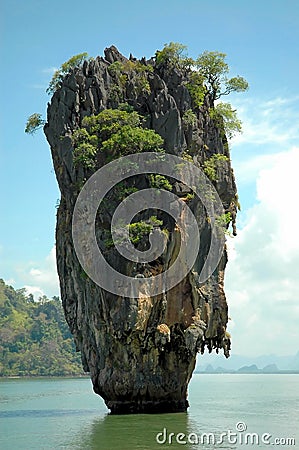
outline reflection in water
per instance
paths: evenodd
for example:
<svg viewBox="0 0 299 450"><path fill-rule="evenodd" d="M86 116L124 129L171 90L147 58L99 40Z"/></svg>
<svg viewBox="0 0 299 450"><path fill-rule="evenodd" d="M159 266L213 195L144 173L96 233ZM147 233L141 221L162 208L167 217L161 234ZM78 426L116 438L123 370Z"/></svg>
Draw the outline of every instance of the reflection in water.
<svg viewBox="0 0 299 450"><path fill-rule="evenodd" d="M243 450L248 447L239 442L239 438L246 435L236 425L242 423L246 426L246 432L261 435L268 433L274 438L294 438L298 444L299 375L247 375L243 374L205 375L194 375L189 388L189 395L191 406L187 413L171 414L111 416L100 397L90 395L90 383L87 379L25 380L10 381L0 380L0 429L4 429L0 436L0 449L62 450L136 450L175 449L184 448L190 450L234 449ZM234 443L227 439L220 444L220 436L230 430L237 432L238 443ZM183 433L190 439L191 434L193 444L175 443L179 433ZM217 444L207 442L207 434L214 434ZM197 444L194 439L206 435L203 444ZM261 449L261 445L250 445L251 450ZM166 441L164 445L164 427L167 431ZM161 444L155 442L158 432ZM186 439L181 434L181 441ZM172 444L168 445L170 437Z"/></svg>
<svg viewBox="0 0 299 450"><path fill-rule="evenodd" d="M152 450L160 448L183 449L191 450L195 448L201 450L212 449L224 449L228 450L238 448L231 442L227 442L227 438L221 439L221 435L224 431L224 427L220 425L207 428L204 421L205 417L204 411L201 408L196 415L188 413L166 414L120 415L121 416L107 414L101 418L95 419L89 427L82 430L75 443L72 444L72 450Z"/></svg>
<svg viewBox="0 0 299 450"><path fill-rule="evenodd" d="M186 434L189 433L188 428L188 413L178 413L176 414L162 414L115 415L107 415L103 418L94 421L92 426L85 435L82 432L80 442L76 442L74 448L78 449L91 450L151 450L157 448L162 448L169 447L169 439L171 442L171 448L176 449L190 449L195 446L184 445L178 444L175 437L169 433L182 433ZM159 432L160 445L156 440L156 437ZM166 439L165 445L162 445ZM165 434L164 428L167 430Z"/></svg>

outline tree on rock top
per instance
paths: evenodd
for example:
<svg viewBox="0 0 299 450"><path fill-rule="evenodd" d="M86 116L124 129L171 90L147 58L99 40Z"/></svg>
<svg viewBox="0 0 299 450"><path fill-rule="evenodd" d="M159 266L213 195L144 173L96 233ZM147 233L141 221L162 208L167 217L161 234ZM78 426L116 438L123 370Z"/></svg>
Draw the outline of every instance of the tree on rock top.
<svg viewBox="0 0 299 450"><path fill-rule="evenodd" d="M199 71L202 75L207 85L208 89L213 101L218 100L222 95L227 95L232 92L243 92L247 90L249 86L247 81L242 76L238 76L228 79L227 75L229 71L229 67L225 60L226 55L227 54L215 51L205 51L196 59L195 64Z"/></svg>
<svg viewBox="0 0 299 450"><path fill-rule="evenodd" d="M88 54L85 52L72 56L69 60L65 62L61 65L60 69L56 70L52 78L46 91L49 94L53 94L56 90L60 88L62 84L64 78L68 72L76 67L81 65L84 61L88 59Z"/></svg>

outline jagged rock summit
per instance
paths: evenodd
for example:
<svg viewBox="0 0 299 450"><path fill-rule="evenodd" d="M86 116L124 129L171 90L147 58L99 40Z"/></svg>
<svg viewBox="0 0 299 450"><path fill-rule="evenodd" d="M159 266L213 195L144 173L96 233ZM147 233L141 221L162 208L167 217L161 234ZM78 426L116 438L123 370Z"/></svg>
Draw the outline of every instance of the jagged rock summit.
<svg viewBox="0 0 299 450"><path fill-rule="evenodd" d="M80 189L87 178L109 160L99 143L93 166L74 160L74 133L81 128L83 119L95 115L106 109L116 109L125 103L143 117L142 127L153 130L163 138L163 147L166 152L180 156L186 151L197 166L201 167L216 154L224 155L222 163L215 168L217 176L213 181L226 211L235 217L236 186L230 163L228 146L223 130L209 116L210 99L207 93L201 106L196 106L188 89L188 71L172 66L168 62L158 65L154 58L146 60L127 59L113 46L105 49L105 56L86 61L67 75L48 106L47 122L44 129L51 148L55 171L61 193L61 199L57 214L56 245L58 270L65 316L78 349L81 353L84 369L90 373L95 392L101 396L112 413L169 412L185 411L188 407L187 388L193 372L198 351L223 349L228 357L230 345L229 335L226 331L228 316L223 284L227 256L225 250L217 268L207 282L198 286L196 276L206 259L210 237L209 224L203 207L190 194L188 201L198 220L201 236L201 252L191 272L174 288L156 297L125 298L105 291L86 276L77 258L72 239L72 214ZM147 277L164 271L175 258L180 244L174 224L161 215L166 223L168 241L165 252L158 260L138 267L118 256L116 249L107 240L111 212L108 208L97 215L96 230L99 245L116 269L128 275ZM182 184L170 180L173 192L184 199L192 191ZM148 179L134 180L134 190L148 186ZM184 114L191 109L196 120L184 121Z"/></svg>

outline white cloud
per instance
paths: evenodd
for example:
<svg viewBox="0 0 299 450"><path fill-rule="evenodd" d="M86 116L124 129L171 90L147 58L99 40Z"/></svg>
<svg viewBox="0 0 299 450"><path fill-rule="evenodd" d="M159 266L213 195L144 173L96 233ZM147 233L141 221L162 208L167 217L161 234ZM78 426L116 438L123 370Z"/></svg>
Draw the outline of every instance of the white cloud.
<svg viewBox="0 0 299 450"><path fill-rule="evenodd" d="M243 133L235 137L232 142L234 146L239 145L244 143L248 144L263 145L267 144L284 145L288 144L293 140L299 137L298 123L299 117L299 97L287 98L278 98L263 101L256 99L238 100L234 102L239 116L243 123Z"/></svg>
<svg viewBox="0 0 299 450"><path fill-rule="evenodd" d="M234 353L253 355L268 353L288 354L295 353L299 350L299 309L298 305L299 293L298 269L299 265L299 247L298 230L299 216L297 195L299 191L299 178L296 173L299 165L299 147L294 147L287 151L272 156L272 164L260 170L257 179L257 203L248 211L246 225L239 233L238 237L228 243L230 260L226 273L226 288L233 324L232 330L233 336L233 349Z"/></svg>
<svg viewBox="0 0 299 450"><path fill-rule="evenodd" d="M15 280L14 278L10 278L8 279L4 279L5 284L11 286L13 286L15 284Z"/></svg>
<svg viewBox="0 0 299 450"><path fill-rule="evenodd" d="M24 287L26 290L27 294L32 294L35 300L37 300L44 295L45 295L44 291L42 291L40 287L36 286L25 285Z"/></svg>
<svg viewBox="0 0 299 450"><path fill-rule="evenodd" d="M258 175L261 170L272 165L273 161L273 153L269 154L262 154L254 156L250 155L249 158L246 154L245 158L233 161L234 172L236 176L238 184L245 184L255 182Z"/></svg>
<svg viewBox="0 0 299 450"><path fill-rule="evenodd" d="M42 73L53 75L58 69L58 68L53 66L51 67L50 67L42 69Z"/></svg>
<svg viewBox="0 0 299 450"><path fill-rule="evenodd" d="M43 79L36 83L29 85L30 88L40 90L46 90L48 86L49 82L49 78L50 80L54 74L58 69L57 67L46 67L48 68L44 68L40 71L43 75L42 77ZM43 82L44 79L45 79L48 81Z"/></svg>
<svg viewBox="0 0 299 450"><path fill-rule="evenodd" d="M232 139L231 146L231 151L234 170L238 185L241 186L256 183L256 179L262 169L272 167L277 157L280 158L280 153L284 153L286 149L298 145L299 139L299 130L298 126L299 118L299 96L288 98L277 97L273 99L268 99L248 98L243 100L241 96L233 98L233 104L237 109L238 115L243 123L243 133L236 136Z"/></svg>
<svg viewBox="0 0 299 450"><path fill-rule="evenodd" d="M23 274L22 277L27 281L25 287L28 293L32 293L37 300L40 296L45 295L51 297L55 295L59 295L59 284L56 266L56 250L54 246L50 252L45 259L45 260L33 266L29 266Z"/></svg>

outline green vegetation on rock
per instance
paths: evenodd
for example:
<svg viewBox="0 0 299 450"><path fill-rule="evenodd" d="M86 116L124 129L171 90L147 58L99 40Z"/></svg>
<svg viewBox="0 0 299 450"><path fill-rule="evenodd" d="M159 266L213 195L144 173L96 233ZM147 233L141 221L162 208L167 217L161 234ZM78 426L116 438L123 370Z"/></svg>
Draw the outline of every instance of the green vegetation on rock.
<svg viewBox="0 0 299 450"><path fill-rule="evenodd" d="M215 121L217 126L221 129L223 127L226 135L228 139L231 139L236 133L240 133L242 130L242 123L240 119L238 119L236 110L232 108L232 104L228 103L221 102L217 104L212 108L210 108L210 117Z"/></svg>
<svg viewBox="0 0 299 450"><path fill-rule="evenodd" d="M60 299L54 296L51 300L44 296L36 303L31 295L27 295L25 289L16 290L0 279L0 376L38 376L45 375L49 376L78 375L83 373L79 354L75 352L75 347L72 337L65 320Z"/></svg>
<svg viewBox="0 0 299 450"><path fill-rule="evenodd" d="M102 150L112 158L134 153L147 152L159 152L163 143L163 139L156 133L152 130L146 129L139 127L133 127L129 125L125 125L116 133L115 133L108 139L102 143Z"/></svg>
<svg viewBox="0 0 299 450"><path fill-rule="evenodd" d="M182 121L184 126L187 127L194 127L196 124L197 123L197 119L196 114L191 110L193 109L189 109L183 114Z"/></svg>
<svg viewBox="0 0 299 450"><path fill-rule="evenodd" d="M187 67L193 62L191 58L188 58L187 53L187 46L179 43L171 42L169 44L165 44L163 50L157 50L155 55L156 57L156 63L158 66L165 63L174 68L175 67L180 68Z"/></svg>
<svg viewBox="0 0 299 450"><path fill-rule="evenodd" d="M221 97L221 96L230 94L232 92L243 92L247 90L249 86L247 81L242 77L238 76L231 78L227 78L227 74L229 73L229 67L225 60L226 54L216 51L204 51L195 61L195 65L200 73L203 77L213 102Z"/></svg>
<svg viewBox="0 0 299 450"><path fill-rule="evenodd" d="M153 71L153 67L151 65L147 65L143 64L139 61L132 60L128 60L124 62L117 61L113 62L108 68L109 73L113 76L119 76L123 73L128 73L134 71L138 73L148 72L152 72Z"/></svg>
<svg viewBox="0 0 299 450"><path fill-rule="evenodd" d="M187 88L193 101L194 107L198 109L202 106L204 101L207 90L206 86L204 84L204 79L202 75L200 73L196 72L191 72L189 75L189 81L186 85Z"/></svg>
<svg viewBox="0 0 299 450"><path fill-rule="evenodd" d="M170 191L172 191L172 186L168 179L165 176L157 174L156 175L152 174L148 176L150 177L149 178L150 186L151 188L162 189Z"/></svg>
<svg viewBox="0 0 299 450"><path fill-rule="evenodd" d="M232 220L232 216L230 212L226 212L228 213L224 213L219 216L215 218L215 224L219 231L222 232L224 231L224 233L230 235L230 233L228 230L229 224L230 224Z"/></svg>
<svg viewBox="0 0 299 450"><path fill-rule="evenodd" d="M38 129L42 128L45 123L45 121L40 113L32 113L27 120L25 128L25 133L33 135Z"/></svg>
<svg viewBox="0 0 299 450"><path fill-rule="evenodd" d="M220 98L233 92L243 92L249 89L249 85L245 78L238 75L229 79L229 67L225 59L227 54L216 51L206 51L199 55L197 59L189 58L187 54L187 47L181 44L171 42L170 44L166 44L162 50L156 52L156 62L158 66L165 63L171 68L187 69L189 81L185 84L193 101L194 107L198 109L202 106L207 93L209 94L212 104L212 114L214 114L214 118L222 117L223 121L224 129L227 135L229 139L237 132L241 132L241 122L237 117L236 112L229 103L220 103L214 107L214 102ZM186 118L185 123L190 123L190 117ZM217 125L221 126L220 120Z"/></svg>
<svg viewBox="0 0 299 450"><path fill-rule="evenodd" d="M149 64L144 64L140 61L131 59L123 62L117 61L113 62L108 68L108 72L114 80L114 82L110 89L110 99L114 102L119 103L124 97L124 91L129 78L132 83L138 95L150 93L150 85L146 75L147 72L153 72L153 66Z"/></svg>
<svg viewBox="0 0 299 450"><path fill-rule="evenodd" d="M105 109L98 114L85 117L82 122L82 128L76 130L73 134L72 140L74 147L74 163L77 167L80 163L87 168L94 168L98 151L104 155L106 162L124 155L142 152L162 152L163 138L153 130L142 128L142 117L135 111L125 110L123 104L121 109Z"/></svg>
<svg viewBox="0 0 299 450"><path fill-rule="evenodd" d="M118 236L116 239L118 244L124 240L123 229L125 226L128 230L131 243L135 245L145 242L149 235L155 227L162 227L163 221L158 219L156 216L152 215L147 219L136 221L131 223L127 225L119 225L115 231ZM106 249L110 249L114 247L114 242L112 238L111 232L107 230L106 233L105 245ZM166 234L168 230L164 229L160 230Z"/></svg>
<svg viewBox="0 0 299 450"><path fill-rule="evenodd" d="M223 164L225 164L230 159L228 157L222 154L214 154L213 156L208 159L204 162L203 169L205 173L209 178L212 181L217 181L217 171L222 168L223 168Z"/></svg>
<svg viewBox="0 0 299 450"><path fill-rule="evenodd" d="M130 237L131 242L136 245L146 238L152 230L153 231L154 227L159 227L163 225L163 221L159 220L158 220L156 216L151 216L148 220L144 221L134 222L128 225L128 226Z"/></svg>
<svg viewBox="0 0 299 450"><path fill-rule="evenodd" d="M115 61L109 65L108 71L112 78L109 95L113 108L125 100L125 93L128 80L138 95L149 95L151 91L149 80L147 74L162 65L166 65L170 69L183 70L187 78L185 84L193 101L193 107L199 109L203 104L205 98L208 93L212 102L211 109L211 115L221 125L220 116L223 120L222 125L229 139L237 132L241 132L241 121L237 118L236 111L229 103L220 103L215 106L214 102L222 96L235 92L245 92L249 86L245 79L239 75L228 79L229 67L225 60L227 54L216 51L206 51L199 55L197 59L189 58L187 52L187 47L180 43L170 42L161 50L156 50L156 63L131 59L123 61ZM149 146L154 151L162 145L146 130L140 131L125 129L116 136L111 135L116 131L111 128L106 144L102 138L103 149L118 153L132 145L132 153L139 151L145 151ZM47 89L47 93L54 94L61 86L66 75L89 59L88 54L84 52L73 56L56 70ZM90 141L90 137L86 137L83 141L78 143L74 156L75 165L81 163L88 168L94 168L94 159L97 145ZM40 113L34 113L27 120L25 132L29 134L34 133L45 124ZM184 126L191 126L196 123L196 116L191 109L184 114L183 121ZM136 149L132 141L138 141ZM144 140L144 146L140 144ZM125 150L125 155L129 152Z"/></svg>
<svg viewBox="0 0 299 450"><path fill-rule="evenodd" d="M69 60L62 64L60 68L54 72L53 76L46 91L49 94L54 94L55 91L60 88L65 77L68 73L76 67L79 67L84 61L88 59L88 54L85 52L72 56Z"/></svg>

